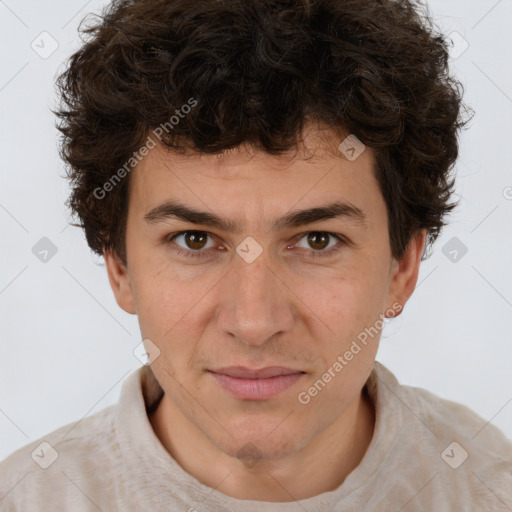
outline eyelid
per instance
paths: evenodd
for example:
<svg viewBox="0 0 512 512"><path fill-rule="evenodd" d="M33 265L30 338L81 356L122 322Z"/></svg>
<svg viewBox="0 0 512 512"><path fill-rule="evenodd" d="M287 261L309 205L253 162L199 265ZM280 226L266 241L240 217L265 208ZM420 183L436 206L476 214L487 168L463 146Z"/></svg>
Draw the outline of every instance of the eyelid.
<svg viewBox="0 0 512 512"><path fill-rule="evenodd" d="M331 232L323 230L310 230L296 235L292 240L296 240L292 243L295 244L301 240L307 235L311 234L312 233L319 233L324 234L336 239L341 242L345 240L344 239L341 235ZM318 251L318 252L322 252L323 251Z"/></svg>
<svg viewBox="0 0 512 512"><path fill-rule="evenodd" d="M311 233L320 233L328 235L329 237L337 239L339 242L329 249L320 251L316 251L312 249L307 249L301 248L297 249L301 252L305 251L309 255L304 257L307 259L322 258L326 258L336 256L340 253L343 248L350 245L350 243L347 238L340 234L334 233L329 231L319 230L310 230L300 234L296 236L296 241L292 246L294 245L303 238L307 235Z"/></svg>
<svg viewBox="0 0 512 512"><path fill-rule="evenodd" d="M166 239L170 242L174 242L175 239L188 233L203 233L207 235L210 239L216 238L216 235L207 231L197 230L186 230L184 231L180 231L166 237ZM197 253L201 252L205 252L207 250L211 249L211 246L210 248L204 249L205 248L198 250L194 251L190 249L186 249L182 248L182 249Z"/></svg>

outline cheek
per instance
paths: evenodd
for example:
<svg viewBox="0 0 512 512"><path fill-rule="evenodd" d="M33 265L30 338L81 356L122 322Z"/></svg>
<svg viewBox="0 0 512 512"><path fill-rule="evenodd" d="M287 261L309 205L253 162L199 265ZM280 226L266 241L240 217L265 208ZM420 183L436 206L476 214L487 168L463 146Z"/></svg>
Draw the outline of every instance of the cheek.
<svg viewBox="0 0 512 512"><path fill-rule="evenodd" d="M382 310L386 295L386 281L381 270L367 266L360 266L349 269L344 269L343 275L333 275L322 283L317 281L314 287L309 282L304 289L305 303L311 305L312 309L336 335L348 336L357 334L359 330L374 322Z"/></svg>
<svg viewBox="0 0 512 512"><path fill-rule="evenodd" d="M153 270L148 266L141 267L144 272L139 272L133 279L133 287L140 327L143 336L151 339L162 340L174 336L173 331L179 330L181 324L186 317L186 312L191 309L190 300L190 294L187 293L186 284L183 284L178 276L170 272L169 269Z"/></svg>
<svg viewBox="0 0 512 512"><path fill-rule="evenodd" d="M207 301L208 290L215 284L208 279L188 280L181 275L168 265L151 267L149 263L143 267L144 271L135 276L134 293L136 297L138 321L143 338L147 338L154 342L160 350L160 356L156 363L177 375L188 372L204 328L204 322L206 317L200 316Z"/></svg>

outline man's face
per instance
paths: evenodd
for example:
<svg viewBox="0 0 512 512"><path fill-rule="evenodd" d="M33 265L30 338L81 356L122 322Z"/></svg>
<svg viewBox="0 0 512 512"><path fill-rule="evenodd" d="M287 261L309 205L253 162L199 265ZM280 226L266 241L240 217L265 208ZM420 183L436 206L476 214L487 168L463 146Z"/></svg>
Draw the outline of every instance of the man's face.
<svg viewBox="0 0 512 512"><path fill-rule="evenodd" d="M367 329L382 327L383 315L405 301L397 277L400 268L390 253L386 206L373 173L373 157L369 147L352 163L335 150L340 141L332 134L325 140L309 133L306 140L315 157L303 161L305 154L277 157L243 147L222 155L178 156L156 146L132 173L126 233L127 265L121 276L121 286L115 290L119 304L127 311L138 315L143 338L151 340L161 351L151 366L173 411L227 454L234 456L250 442L263 457L281 457L299 450L327 428L335 426L349 409L356 405L375 358L380 332L362 343L360 334ZM344 203L364 215L364 219L351 213L303 224L273 226L277 221L301 210L324 207L333 203ZM237 225L235 231L203 223L197 224L170 215L161 206L169 202L178 203L190 209L206 212ZM270 367L285 367L293 374L250 382L222 368L237 367L254 370ZM317 393L309 390L327 371L332 376L316 386ZM354 357L343 356L350 350Z"/></svg>

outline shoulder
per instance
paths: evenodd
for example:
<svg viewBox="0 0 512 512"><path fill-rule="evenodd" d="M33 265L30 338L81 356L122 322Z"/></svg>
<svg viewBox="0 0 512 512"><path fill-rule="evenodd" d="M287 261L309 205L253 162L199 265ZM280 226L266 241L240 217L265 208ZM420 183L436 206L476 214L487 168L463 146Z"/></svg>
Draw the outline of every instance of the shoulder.
<svg viewBox="0 0 512 512"><path fill-rule="evenodd" d="M425 389L406 385L400 384L394 374L380 363L376 361L374 374L377 378L373 379L372 386L378 388L381 402L383 407L393 408L400 407L407 419L416 418L415 424L420 424L436 438L441 439L457 438L462 440L467 439L476 450L492 455L502 456L512 460L512 440L508 439L500 429L465 405L441 397Z"/></svg>
<svg viewBox="0 0 512 512"><path fill-rule="evenodd" d="M451 437L469 441L472 448L476 452L490 456L503 457L512 462L512 440L508 439L500 429L465 405L442 398L422 388L401 385L404 398L414 407L415 411L438 438L442 439Z"/></svg>
<svg viewBox="0 0 512 512"><path fill-rule="evenodd" d="M404 448L397 451L399 459L408 461L408 466L411 470L407 479L401 480L401 486L416 478L414 489L424 481L431 487L432 505L448 504L452 506L464 504L464 510L502 510L503 505L512 506L512 441L498 428L465 405L446 399L424 389L400 384L389 370L379 364L378 374L383 405L402 417L401 428L397 435L397 440Z"/></svg>
<svg viewBox="0 0 512 512"><path fill-rule="evenodd" d="M82 481L85 474L90 481L102 474L100 469L112 462L111 458L120 457L120 451L117 445L115 426L116 406L112 405L90 416L64 426L34 441L15 451L0 463L0 502L3 507L10 503L20 507L23 502L28 509L32 503L31 499L38 499L42 496L51 496L51 489L62 491L64 485L68 486L76 475L80 475Z"/></svg>

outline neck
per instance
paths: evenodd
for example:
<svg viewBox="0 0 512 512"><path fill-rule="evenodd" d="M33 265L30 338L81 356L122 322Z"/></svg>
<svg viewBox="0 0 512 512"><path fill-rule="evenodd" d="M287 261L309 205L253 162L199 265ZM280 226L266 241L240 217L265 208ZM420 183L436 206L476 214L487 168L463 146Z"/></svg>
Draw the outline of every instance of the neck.
<svg viewBox="0 0 512 512"><path fill-rule="evenodd" d="M346 412L342 422L333 423L302 449L284 458L258 461L253 467L247 467L241 461L222 452L194 425L182 416L178 408L164 395L158 406L149 419L156 434L165 448L183 469L202 483L236 499L282 502L304 499L336 489L360 463L372 439L375 422L374 405L363 390Z"/></svg>

